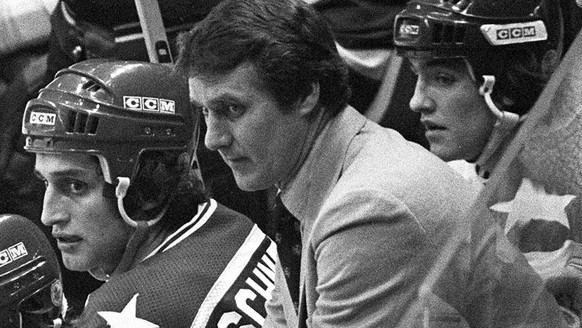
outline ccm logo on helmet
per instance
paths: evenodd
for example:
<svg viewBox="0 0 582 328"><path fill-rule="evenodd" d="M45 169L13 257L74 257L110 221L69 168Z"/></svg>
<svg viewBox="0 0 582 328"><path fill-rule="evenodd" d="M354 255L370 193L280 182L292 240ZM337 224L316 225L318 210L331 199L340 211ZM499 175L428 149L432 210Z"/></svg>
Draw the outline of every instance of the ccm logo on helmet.
<svg viewBox="0 0 582 328"><path fill-rule="evenodd" d="M536 33L536 30L534 26L529 26L529 27L505 29L501 29L497 31L497 39L499 40L503 39L516 38L520 38L535 37Z"/></svg>
<svg viewBox="0 0 582 328"><path fill-rule="evenodd" d="M403 21L400 26L398 30L398 33L400 37L406 38L410 38L419 35L419 25L415 24L413 24L407 21Z"/></svg>
<svg viewBox="0 0 582 328"><path fill-rule="evenodd" d="M30 123L34 124L49 125L55 125L56 118L56 114L51 113L35 112L31 112L30 117Z"/></svg>
<svg viewBox="0 0 582 328"><path fill-rule="evenodd" d="M542 41L547 39L547 32L544 23L541 21L537 21L533 22L501 25L489 24L481 26L482 32L491 45L502 45L538 41Z"/></svg>
<svg viewBox="0 0 582 328"><path fill-rule="evenodd" d="M20 242L16 244L1 251L0 252L0 267L1 267L27 255L28 255L26 248L22 242Z"/></svg>
<svg viewBox="0 0 582 328"><path fill-rule="evenodd" d="M124 108L149 112L158 112L162 113L175 114L175 102L172 100L151 97L129 96L123 96L124 104Z"/></svg>

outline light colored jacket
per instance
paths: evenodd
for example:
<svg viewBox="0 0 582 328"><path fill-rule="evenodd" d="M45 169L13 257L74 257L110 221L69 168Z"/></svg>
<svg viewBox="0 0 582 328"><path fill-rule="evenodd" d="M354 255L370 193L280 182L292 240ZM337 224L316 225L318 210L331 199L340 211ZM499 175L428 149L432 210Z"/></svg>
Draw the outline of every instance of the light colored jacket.
<svg viewBox="0 0 582 328"><path fill-rule="evenodd" d="M418 307L421 287L443 255L451 253L446 247L451 238L457 234L476 195L470 184L442 161L419 145L407 141L395 131L381 127L367 119L349 106L330 122L317 138L309 155L295 177L282 190L282 202L301 223L302 235L302 248L299 314L294 311L282 272L278 269L273 297L267 304L266 327L409 327L422 322L423 307ZM438 277L438 288L431 290L463 314L468 305L478 316L486 313L477 309L482 305L486 307L492 299L481 300L469 293L472 264L471 249L456 246L451 262ZM477 254L491 255L491 247L486 247L496 238L488 236L483 244L477 243ZM484 289L495 285L494 279L482 280ZM468 321L480 327L479 319L468 317Z"/></svg>

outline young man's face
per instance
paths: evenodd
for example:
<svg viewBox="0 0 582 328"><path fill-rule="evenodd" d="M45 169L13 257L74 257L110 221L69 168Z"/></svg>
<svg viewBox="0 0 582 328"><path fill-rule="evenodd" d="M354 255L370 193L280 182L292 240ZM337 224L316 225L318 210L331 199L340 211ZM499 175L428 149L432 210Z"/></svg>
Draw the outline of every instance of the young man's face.
<svg viewBox="0 0 582 328"><path fill-rule="evenodd" d="M427 59L409 58L413 71L418 75L414 94L409 104L412 110L421 114L421 122L426 129L425 136L430 146L430 151L445 161L462 159L467 160L475 160L483 150L489 138L496 120L495 116L488 108L484 99L479 93L478 87L471 76L464 60L460 59Z"/></svg>
<svg viewBox="0 0 582 328"><path fill-rule="evenodd" d="M262 88L253 66L248 63L243 63L230 73L219 77L211 82L194 76L189 78L190 98L195 107L201 108L207 127L204 144L211 150L217 150L232 170L237 184L241 189L249 191L265 189L287 178L297 161L304 142L308 125L307 120L301 112L300 105L289 113L284 113L273 97Z"/></svg>
<svg viewBox="0 0 582 328"><path fill-rule="evenodd" d="M89 155L65 153L61 154L38 154L36 157L35 169L38 176L45 181L46 186L41 221L46 225L52 227L52 235L57 241L58 247L61 252L64 264L68 269L76 271L87 271L99 268L110 274L117 266L133 229L123 221L115 205L115 200L103 197L103 189L105 182L98 163L95 158Z"/></svg>

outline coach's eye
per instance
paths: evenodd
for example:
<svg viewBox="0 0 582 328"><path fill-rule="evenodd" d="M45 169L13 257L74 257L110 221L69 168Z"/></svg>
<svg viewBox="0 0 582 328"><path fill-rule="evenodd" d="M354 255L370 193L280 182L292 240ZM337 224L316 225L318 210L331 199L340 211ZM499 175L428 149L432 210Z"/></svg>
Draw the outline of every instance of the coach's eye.
<svg viewBox="0 0 582 328"><path fill-rule="evenodd" d="M233 119L237 118L241 116L245 113L246 109L245 107L237 104L226 104L222 106L221 105L220 111L219 109L220 114L231 119Z"/></svg>

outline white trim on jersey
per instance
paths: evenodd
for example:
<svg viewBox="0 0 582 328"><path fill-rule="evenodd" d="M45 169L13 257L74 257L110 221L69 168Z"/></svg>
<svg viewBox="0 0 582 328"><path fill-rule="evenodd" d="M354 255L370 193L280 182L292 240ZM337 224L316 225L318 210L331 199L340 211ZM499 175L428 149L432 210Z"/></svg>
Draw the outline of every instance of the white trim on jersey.
<svg viewBox="0 0 582 328"><path fill-rule="evenodd" d="M266 236L255 224L244 242L228 264L220 276L215 282L211 289L202 303L190 328L202 327L206 327L208 321L213 312L218 304L240 276L242 272L247 266L252 257L264 241ZM276 244L272 241L266 253L270 255L274 262L276 259Z"/></svg>
<svg viewBox="0 0 582 328"><path fill-rule="evenodd" d="M217 207L217 202L213 199L208 200L210 201L198 205L198 212L189 222L183 225L176 231L169 236L153 251L142 260L144 261L158 253L164 252L173 247L195 232L204 225L213 214Z"/></svg>

